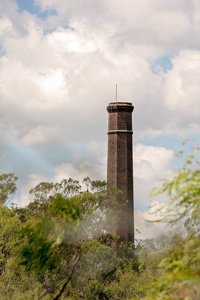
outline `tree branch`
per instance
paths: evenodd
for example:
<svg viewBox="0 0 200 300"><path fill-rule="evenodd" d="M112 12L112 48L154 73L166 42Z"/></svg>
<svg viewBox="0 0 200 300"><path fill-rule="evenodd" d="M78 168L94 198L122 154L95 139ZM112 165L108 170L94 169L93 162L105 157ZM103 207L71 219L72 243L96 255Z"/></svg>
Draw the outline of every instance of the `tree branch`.
<svg viewBox="0 0 200 300"><path fill-rule="evenodd" d="M63 293L65 289L72 277L75 269L75 267L79 260L81 256L80 249L78 250L77 251L74 256L74 261L72 265L71 270L67 279L58 295L54 298L52 299L55 300L59 299L62 294Z"/></svg>

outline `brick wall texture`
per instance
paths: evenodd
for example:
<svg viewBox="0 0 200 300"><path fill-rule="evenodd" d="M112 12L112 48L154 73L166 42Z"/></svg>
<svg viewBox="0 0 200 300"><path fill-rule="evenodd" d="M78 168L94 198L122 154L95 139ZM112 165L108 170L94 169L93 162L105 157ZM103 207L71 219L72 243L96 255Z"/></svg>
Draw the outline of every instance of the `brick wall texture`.
<svg viewBox="0 0 200 300"><path fill-rule="evenodd" d="M119 243L123 241L130 241L134 242L134 218L133 189L133 167L132 134L132 112L134 108L131 103L121 102L116 102L114 103L110 103L107 108L108 114L108 152L107 171L108 193L108 204L114 201L121 201L121 211L118 215L116 224L112 232L120 235ZM113 187L122 191L124 195L124 199L118 198L109 192L109 187Z"/></svg>

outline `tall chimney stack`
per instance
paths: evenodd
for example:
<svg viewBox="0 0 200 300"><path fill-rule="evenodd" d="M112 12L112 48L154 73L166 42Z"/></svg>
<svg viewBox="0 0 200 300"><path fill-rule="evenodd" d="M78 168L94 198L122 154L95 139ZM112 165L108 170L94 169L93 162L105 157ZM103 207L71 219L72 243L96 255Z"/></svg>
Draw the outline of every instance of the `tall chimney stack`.
<svg viewBox="0 0 200 300"><path fill-rule="evenodd" d="M132 129L132 113L134 108L132 104L127 102L114 102L109 104L107 108L108 114L108 151L107 172L108 194L108 201L118 201L116 197L114 200L109 192L109 187L113 187L118 189L122 191L124 195L123 203L118 203L122 206L122 210L118 217L113 233L114 233L120 236L118 243L125 242L129 241L134 242L134 219L133 212L134 214L133 193L133 162L132 139L133 132Z"/></svg>

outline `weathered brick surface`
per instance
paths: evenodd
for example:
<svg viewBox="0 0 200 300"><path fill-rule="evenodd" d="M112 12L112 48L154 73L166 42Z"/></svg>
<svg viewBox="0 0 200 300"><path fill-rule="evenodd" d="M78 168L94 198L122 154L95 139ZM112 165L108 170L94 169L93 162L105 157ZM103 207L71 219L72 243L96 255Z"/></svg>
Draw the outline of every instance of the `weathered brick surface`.
<svg viewBox="0 0 200 300"><path fill-rule="evenodd" d="M133 107L131 103L121 102L114 103L110 103L107 108L108 114L108 151L107 174L107 179L108 185L116 188L123 191L125 197L123 205L123 212L119 215L117 225L116 223L116 228L113 229L113 233L119 234L121 238L119 242L126 241L130 241L134 242L134 237L133 194L133 169L132 146L132 115ZM108 203L117 199L112 199L108 191Z"/></svg>

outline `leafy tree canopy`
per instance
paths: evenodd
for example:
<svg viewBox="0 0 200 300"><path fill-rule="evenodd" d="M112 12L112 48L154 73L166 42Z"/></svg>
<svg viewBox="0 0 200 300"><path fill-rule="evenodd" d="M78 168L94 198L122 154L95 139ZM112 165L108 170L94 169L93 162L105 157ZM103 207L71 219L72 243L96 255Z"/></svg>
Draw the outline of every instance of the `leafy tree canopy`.
<svg viewBox="0 0 200 300"><path fill-rule="evenodd" d="M5 174L7 173L5 173L0 175L0 205L8 205L8 204L11 200L12 196L13 196L17 189L16 182L19 179L12 173Z"/></svg>

